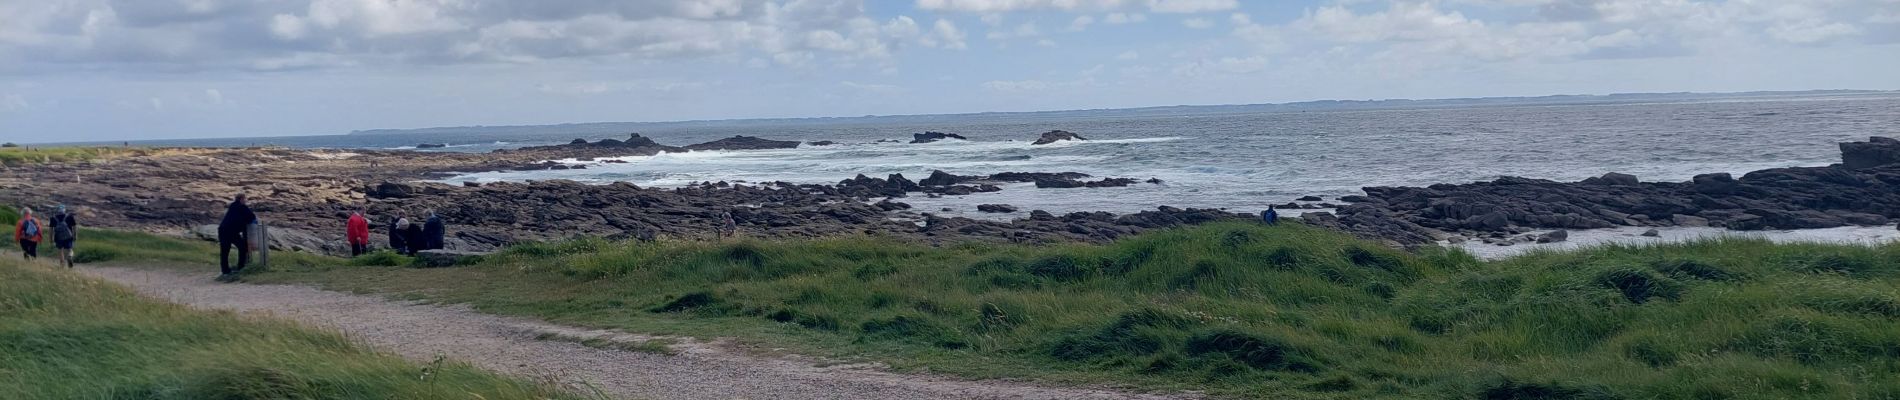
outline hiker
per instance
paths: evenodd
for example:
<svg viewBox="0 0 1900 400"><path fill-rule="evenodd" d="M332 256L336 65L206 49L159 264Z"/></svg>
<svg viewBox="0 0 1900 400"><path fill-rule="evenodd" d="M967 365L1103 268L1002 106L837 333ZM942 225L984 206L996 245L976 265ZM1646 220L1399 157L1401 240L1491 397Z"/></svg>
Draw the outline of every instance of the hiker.
<svg viewBox="0 0 1900 400"><path fill-rule="evenodd" d="M366 253L369 247L369 225L362 209L352 212L346 223L346 239L350 247L352 257L360 256Z"/></svg>
<svg viewBox="0 0 1900 400"><path fill-rule="evenodd" d="M392 221L387 225L388 233L388 239L391 250L401 254L407 254L408 250L408 242L403 232L403 227L409 224L406 218L392 216Z"/></svg>
<svg viewBox="0 0 1900 400"><path fill-rule="evenodd" d="M418 252L424 249L426 241L423 234L423 230L420 225L414 221L404 218L405 227L402 234L407 245L407 251L405 254L413 256Z"/></svg>
<svg viewBox="0 0 1900 400"><path fill-rule="evenodd" d="M218 233L220 252L220 264L221 274L219 279L223 281L230 281L235 279L235 273L247 266L249 260L250 248L248 228L257 221L257 216L246 203L247 195L240 192L228 206L225 214L218 227ZM229 255L234 246L238 250L237 269L231 269L229 262Z"/></svg>
<svg viewBox="0 0 1900 400"><path fill-rule="evenodd" d="M1270 205L1268 209L1261 212L1261 221L1267 225L1277 225L1279 216L1274 207Z"/></svg>
<svg viewBox="0 0 1900 400"><path fill-rule="evenodd" d="M23 257L29 260L37 258L37 248L43 237L42 232L43 225L33 216L31 208L22 207L20 217L15 229L15 238L23 252Z"/></svg>
<svg viewBox="0 0 1900 400"><path fill-rule="evenodd" d="M427 211L428 217L424 223L423 230L424 243L422 247L423 250L435 250L444 248L445 232L446 229L443 220L432 210Z"/></svg>
<svg viewBox="0 0 1900 400"><path fill-rule="evenodd" d="M53 218L52 223L58 261L69 268L74 267L74 246L78 227L74 213L70 212L63 204L57 206L57 213Z"/></svg>

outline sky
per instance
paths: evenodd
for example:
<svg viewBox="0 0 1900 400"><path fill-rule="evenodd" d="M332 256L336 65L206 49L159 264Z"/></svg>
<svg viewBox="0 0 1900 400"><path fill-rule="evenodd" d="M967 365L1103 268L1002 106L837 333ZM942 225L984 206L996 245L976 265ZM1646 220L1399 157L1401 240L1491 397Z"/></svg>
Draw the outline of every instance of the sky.
<svg viewBox="0 0 1900 400"><path fill-rule="evenodd" d="M1900 88L1900 0L1323 0L1299 1L1178 0L536 0L0 0L0 140L20 143L331 134L378 128L950 113L1288 102L1327 99L1433 98L1646 92Z"/></svg>

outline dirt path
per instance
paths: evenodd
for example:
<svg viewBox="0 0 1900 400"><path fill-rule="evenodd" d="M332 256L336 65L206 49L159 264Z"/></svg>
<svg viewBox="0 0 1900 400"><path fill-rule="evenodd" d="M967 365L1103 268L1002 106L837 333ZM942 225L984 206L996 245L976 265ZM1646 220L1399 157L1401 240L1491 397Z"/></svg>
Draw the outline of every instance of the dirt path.
<svg viewBox="0 0 1900 400"><path fill-rule="evenodd" d="M171 270L81 266L80 271L135 288L142 293L193 307L275 316L340 331L375 348L427 363L439 354L489 369L519 376L551 378L578 387L594 387L616 398L669 399L1159 399L1176 397L1127 393L1109 390L1046 387L1007 381L966 381L942 377L895 374L864 365L820 366L807 359L752 356L701 343L683 342L675 345L676 355L588 347L571 340L541 340L550 337L577 339L601 338L617 343L638 343L651 337L558 326L540 322L478 313L463 307L421 305L292 285L221 284L213 282L209 273L188 275Z"/></svg>

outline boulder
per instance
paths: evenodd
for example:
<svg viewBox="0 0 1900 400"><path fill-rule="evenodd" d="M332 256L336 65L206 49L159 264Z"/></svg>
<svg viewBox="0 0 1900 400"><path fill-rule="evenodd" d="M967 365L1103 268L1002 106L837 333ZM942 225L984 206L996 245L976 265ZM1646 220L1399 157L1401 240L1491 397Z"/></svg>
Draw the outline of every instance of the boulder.
<svg viewBox="0 0 1900 400"><path fill-rule="evenodd" d="M1088 140L1071 132L1060 130L1052 130L1052 131L1044 133L1031 145L1045 145L1054 143L1059 141L1076 140Z"/></svg>
<svg viewBox="0 0 1900 400"><path fill-rule="evenodd" d="M581 138L576 138L569 142L569 144L575 145L579 145L588 144L588 140Z"/></svg>
<svg viewBox="0 0 1900 400"><path fill-rule="evenodd" d="M1558 243L1567 241L1569 234L1568 230L1557 230L1540 235L1536 239L1536 243Z"/></svg>
<svg viewBox="0 0 1900 400"><path fill-rule="evenodd" d="M1310 196L1304 196L1297 199L1295 201L1310 202L1319 202L1325 200L1321 197L1308 195Z"/></svg>
<svg viewBox="0 0 1900 400"><path fill-rule="evenodd" d="M1696 175L1692 179L1692 187L1695 192L1705 194L1732 194L1741 185L1728 173L1711 173L1707 174Z"/></svg>
<svg viewBox="0 0 1900 400"><path fill-rule="evenodd" d="M1607 173L1600 177L1587 179L1581 182L1585 184L1623 186L1635 186L1640 184L1640 180L1633 175L1612 172Z"/></svg>
<svg viewBox="0 0 1900 400"><path fill-rule="evenodd" d="M1851 169L1867 169L1900 163L1900 140L1875 136L1864 142L1847 142L1839 144L1842 155L1842 163L1844 167Z"/></svg>
<svg viewBox="0 0 1900 400"><path fill-rule="evenodd" d="M437 249L435 250L423 250L416 253L415 260L415 266L425 268L434 268L470 265L478 262L489 253Z"/></svg>
<svg viewBox="0 0 1900 400"><path fill-rule="evenodd" d="M977 179L977 177L960 176L952 174L939 170L933 170L928 177L918 182L919 185L926 186L946 186L953 185Z"/></svg>
<svg viewBox="0 0 1900 400"><path fill-rule="evenodd" d="M916 144L930 143L948 139L966 140L968 139L960 135L940 132L928 131L923 133L913 134L913 140L909 143Z"/></svg>
<svg viewBox="0 0 1900 400"><path fill-rule="evenodd" d="M1651 228L1641 233L1641 236L1646 237L1660 237L1661 235L1659 230Z"/></svg>

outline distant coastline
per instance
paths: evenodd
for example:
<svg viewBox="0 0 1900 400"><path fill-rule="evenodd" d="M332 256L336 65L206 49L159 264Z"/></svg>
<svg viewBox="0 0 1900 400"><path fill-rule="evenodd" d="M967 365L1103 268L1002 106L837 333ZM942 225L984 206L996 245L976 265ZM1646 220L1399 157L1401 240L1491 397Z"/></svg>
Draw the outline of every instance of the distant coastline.
<svg viewBox="0 0 1900 400"><path fill-rule="evenodd" d="M1225 105L1184 105L1129 108L901 115L872 115L853 117L768 118L642 122L600 122L535 125L465 126L400 129L373 129L352 131L347 135L380 135L452 133L467 134L530 134L554 131L578 134L622 134L639 130L679 127L744 126L771 125L787 126L837 124L929 123L941 121L974 122L992 119L1085 118L1108 118L1209 115L1280 112L1398 110L1444 108L1579 105L1601 105L1815 97L1880 95L1900 95L1900 90L1806 90L1790 91L1631 93L1617 93L1601 95L1566 95L1424 99L1324 100L1298 102Z"/></svg>

